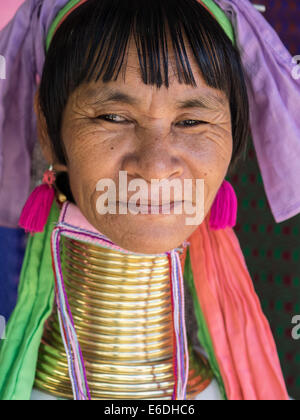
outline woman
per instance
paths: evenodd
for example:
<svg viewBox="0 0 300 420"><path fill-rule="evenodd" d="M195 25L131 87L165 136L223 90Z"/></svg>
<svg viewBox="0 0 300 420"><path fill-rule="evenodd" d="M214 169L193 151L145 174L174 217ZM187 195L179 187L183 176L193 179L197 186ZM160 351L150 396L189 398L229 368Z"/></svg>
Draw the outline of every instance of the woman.
<svg viewBox="0 0 300 420"><path fill-rule="evenodd" d="M224 178L245 150L248 133L248 100L242 66L230 23L213 1L182 0L171 2L73 0L57 2L50 13L45 2L39 2L39 11L30 20L50 18L43 39L47 52L35 104L39 140L50 167L44 178L44 184L35 190L24 207L20 221L22 228L36 234L29 239L21 276L18 303L7 328L7 338L0 350L0 394L2 399L46 398L39 390L53 397L83 399L153 398L184 399L288 399L273 338L253 287L237 240L232 229L235 223L237 202L232 188ZM182 197L177 186L168 199L148 195L153 180L178 181L181 186L190 179L194 188L198 179L204 181L202 218L195 224L186 223L187 214L182 211L164 214L163 207L168 202L174 211ZM184 278L193 296L200 348L197 357L188 340L185 324ZM99 203L99 181L106 179L116 186L115 200L120 205L117 212L104 212ZM138 214L128 211L133 201L132 188L124 202L120 174L124 174L145 190L139 197L137 207L144 210ZM188 199L195 213L199 199L195 187ZM150 205L156 209L156 214L149 214Z"/></svg>

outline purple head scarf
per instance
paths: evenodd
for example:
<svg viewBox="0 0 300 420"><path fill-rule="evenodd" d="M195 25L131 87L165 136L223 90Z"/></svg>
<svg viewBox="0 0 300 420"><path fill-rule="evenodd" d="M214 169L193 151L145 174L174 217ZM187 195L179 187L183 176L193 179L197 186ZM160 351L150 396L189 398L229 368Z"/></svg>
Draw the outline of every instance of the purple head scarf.
<svg viewBox="0 0 300 420"><path fill-rule="evenodd" d="M277 223L284 221L300 213L300 79L297 75L296 64L274 30L248 0L214 0L227 15L231 21L235 30L237 45L240 51L247 83L250 106L250 121L253 140L268 200L274 217Z"/></svg>
<svg viewBox="0 0 300 420"><path fill-rule="evenodd" d="M34 97L38 84L38 78L41 77L45 58L45 41L49 27L56 16L68 0L27 0L21 6L14 17L0 33L0 55L5 58L6 79L0 79L0 226L17 227L21 211L29 193L31 161L31 157L34 145L37 139L36 120L33 107Z"/></svg>
<svg viewBox="0 0 300 420"><path fill-rule="evenodd" d="M300 121L298 117L300 106L300 80L293 78L293 65L292 58L272 28L248 0L214 0L222 8L232 22L245 70L250 101L251 123L252 134L268 200L276 222L280 222L300 213L300 166L298 162L300 158ZM23 206L29 193L31 156L37 138L35 117L33 107L34 97L38 84L37 79L41 77L45 56L45 40L51 23L68 0L26 0L13 19L0 33L0 54L6 59L6 80L0 80L0 226L16 227Z"/></svg>

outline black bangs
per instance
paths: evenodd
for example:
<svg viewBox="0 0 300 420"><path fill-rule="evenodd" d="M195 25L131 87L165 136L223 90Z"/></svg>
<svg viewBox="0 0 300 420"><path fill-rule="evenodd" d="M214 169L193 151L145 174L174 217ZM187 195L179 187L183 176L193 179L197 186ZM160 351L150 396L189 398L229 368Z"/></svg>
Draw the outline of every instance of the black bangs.
<svg viewBox="0 0 300 420"><path fill-rule="evenodd" d="M196 87L196 84L186 50L186 41L194 56L200 71L207 85L225 92L230 102L233 134L233 155L231 163L233 166L246 149L248 133L248 98L239 53L218 23L205 8L196 0L88 0L69 15L56 32L52 40L45 63L40 88L40 105L46 119L49 135L52 141L55 154L61 163L67 164L60 134L63 111L70 95L81 83L102 80L104 83L117 80L121 71L124 79L126 71L126 60L130 41L134 40L137 50L142 80L144 84L169 87L169 55L171 51L176 63L176 73L179 82Z"/></svg>

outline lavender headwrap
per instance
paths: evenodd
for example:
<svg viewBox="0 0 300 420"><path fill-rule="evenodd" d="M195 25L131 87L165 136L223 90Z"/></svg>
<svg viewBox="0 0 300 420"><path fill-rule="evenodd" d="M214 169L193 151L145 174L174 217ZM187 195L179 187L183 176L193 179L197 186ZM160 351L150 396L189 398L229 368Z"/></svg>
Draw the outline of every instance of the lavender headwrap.
<svg viewBox="0 0 300 420"><path fill-rule="evenodd" d="M66 4L69 0L26 0L18 10L15 16L10 22L0 33L0 53L6 60L6 79L0 81L0 226L17 227L22 208L29 194L31 159L34 145L37 139L36 122L34 111L34 96L38 85L37 76L41 77L45 58L45 40L49 27L61 8Z"/></svg>
<svg viewBox="0 0 300 420"><path fill-rule="evenodd" d="M284 221L300 212L300 166L298 162L300 155L300 121L295 114L300 108L300 81L292 78L293 65L292 58L268 23L253 7L248 0L214 0L223 9L230 19L236 32L236 40L240 49L247 79L251 111L251 125L254 142L268 200L276 222ZM34 97L42 72L45 56L45 40L51 23L68 0L26 0L17 12L14 18L0 33L0 55L4 57L6 62L6 80L0 80L0 226L16 227L23 206L29 193L31 158L34 145L37 139L36 122L33 105ZM213 0L202 0L209 8Z"/></svg>
<svg viewBox="0 0 300 420"><path fill-rule="evenodd" d="M253 140L264 184L266 194L274 217L277 223L284 221L300 213L300 104L300 78L296 77L299 71L295 71L296 64L274 30L248 0L215 0L231 20L235 30L237 45L240 51L247 83L250 106L250 121Z"/></svg>

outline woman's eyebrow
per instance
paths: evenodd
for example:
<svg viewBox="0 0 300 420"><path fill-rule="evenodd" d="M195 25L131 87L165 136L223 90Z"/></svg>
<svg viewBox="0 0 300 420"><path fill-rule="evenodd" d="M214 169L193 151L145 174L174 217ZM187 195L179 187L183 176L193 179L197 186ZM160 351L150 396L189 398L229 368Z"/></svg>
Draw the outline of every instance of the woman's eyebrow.
<svg viewBox="0 0 300 420"><path fill-rule="evenodd" d="M185 100L179 101L176 102L177 107L178 109L195 108L201 108L208 109L212 110L217 109L226 105L226 101L220 96L216 95L210 93L210 94L190 98Z"/></svg>
<svg viewBox="0 0 300 420"><path fill-rule="evenodd" d="M101 90L95 89L89 89L85 94L86 98L92 99L93 98L97 99L88 103L91 105L104 105L108 103L121 103L133 106L142 106L143 100L133 96L119 90L108 88L102 88ZM226 105L226 101L220 96L209 92L208 94L196 96L191 97L183 100L177 101L174 104L175 108L179 109L196 108L208 109L212 110L217 109Z"/></svg>

